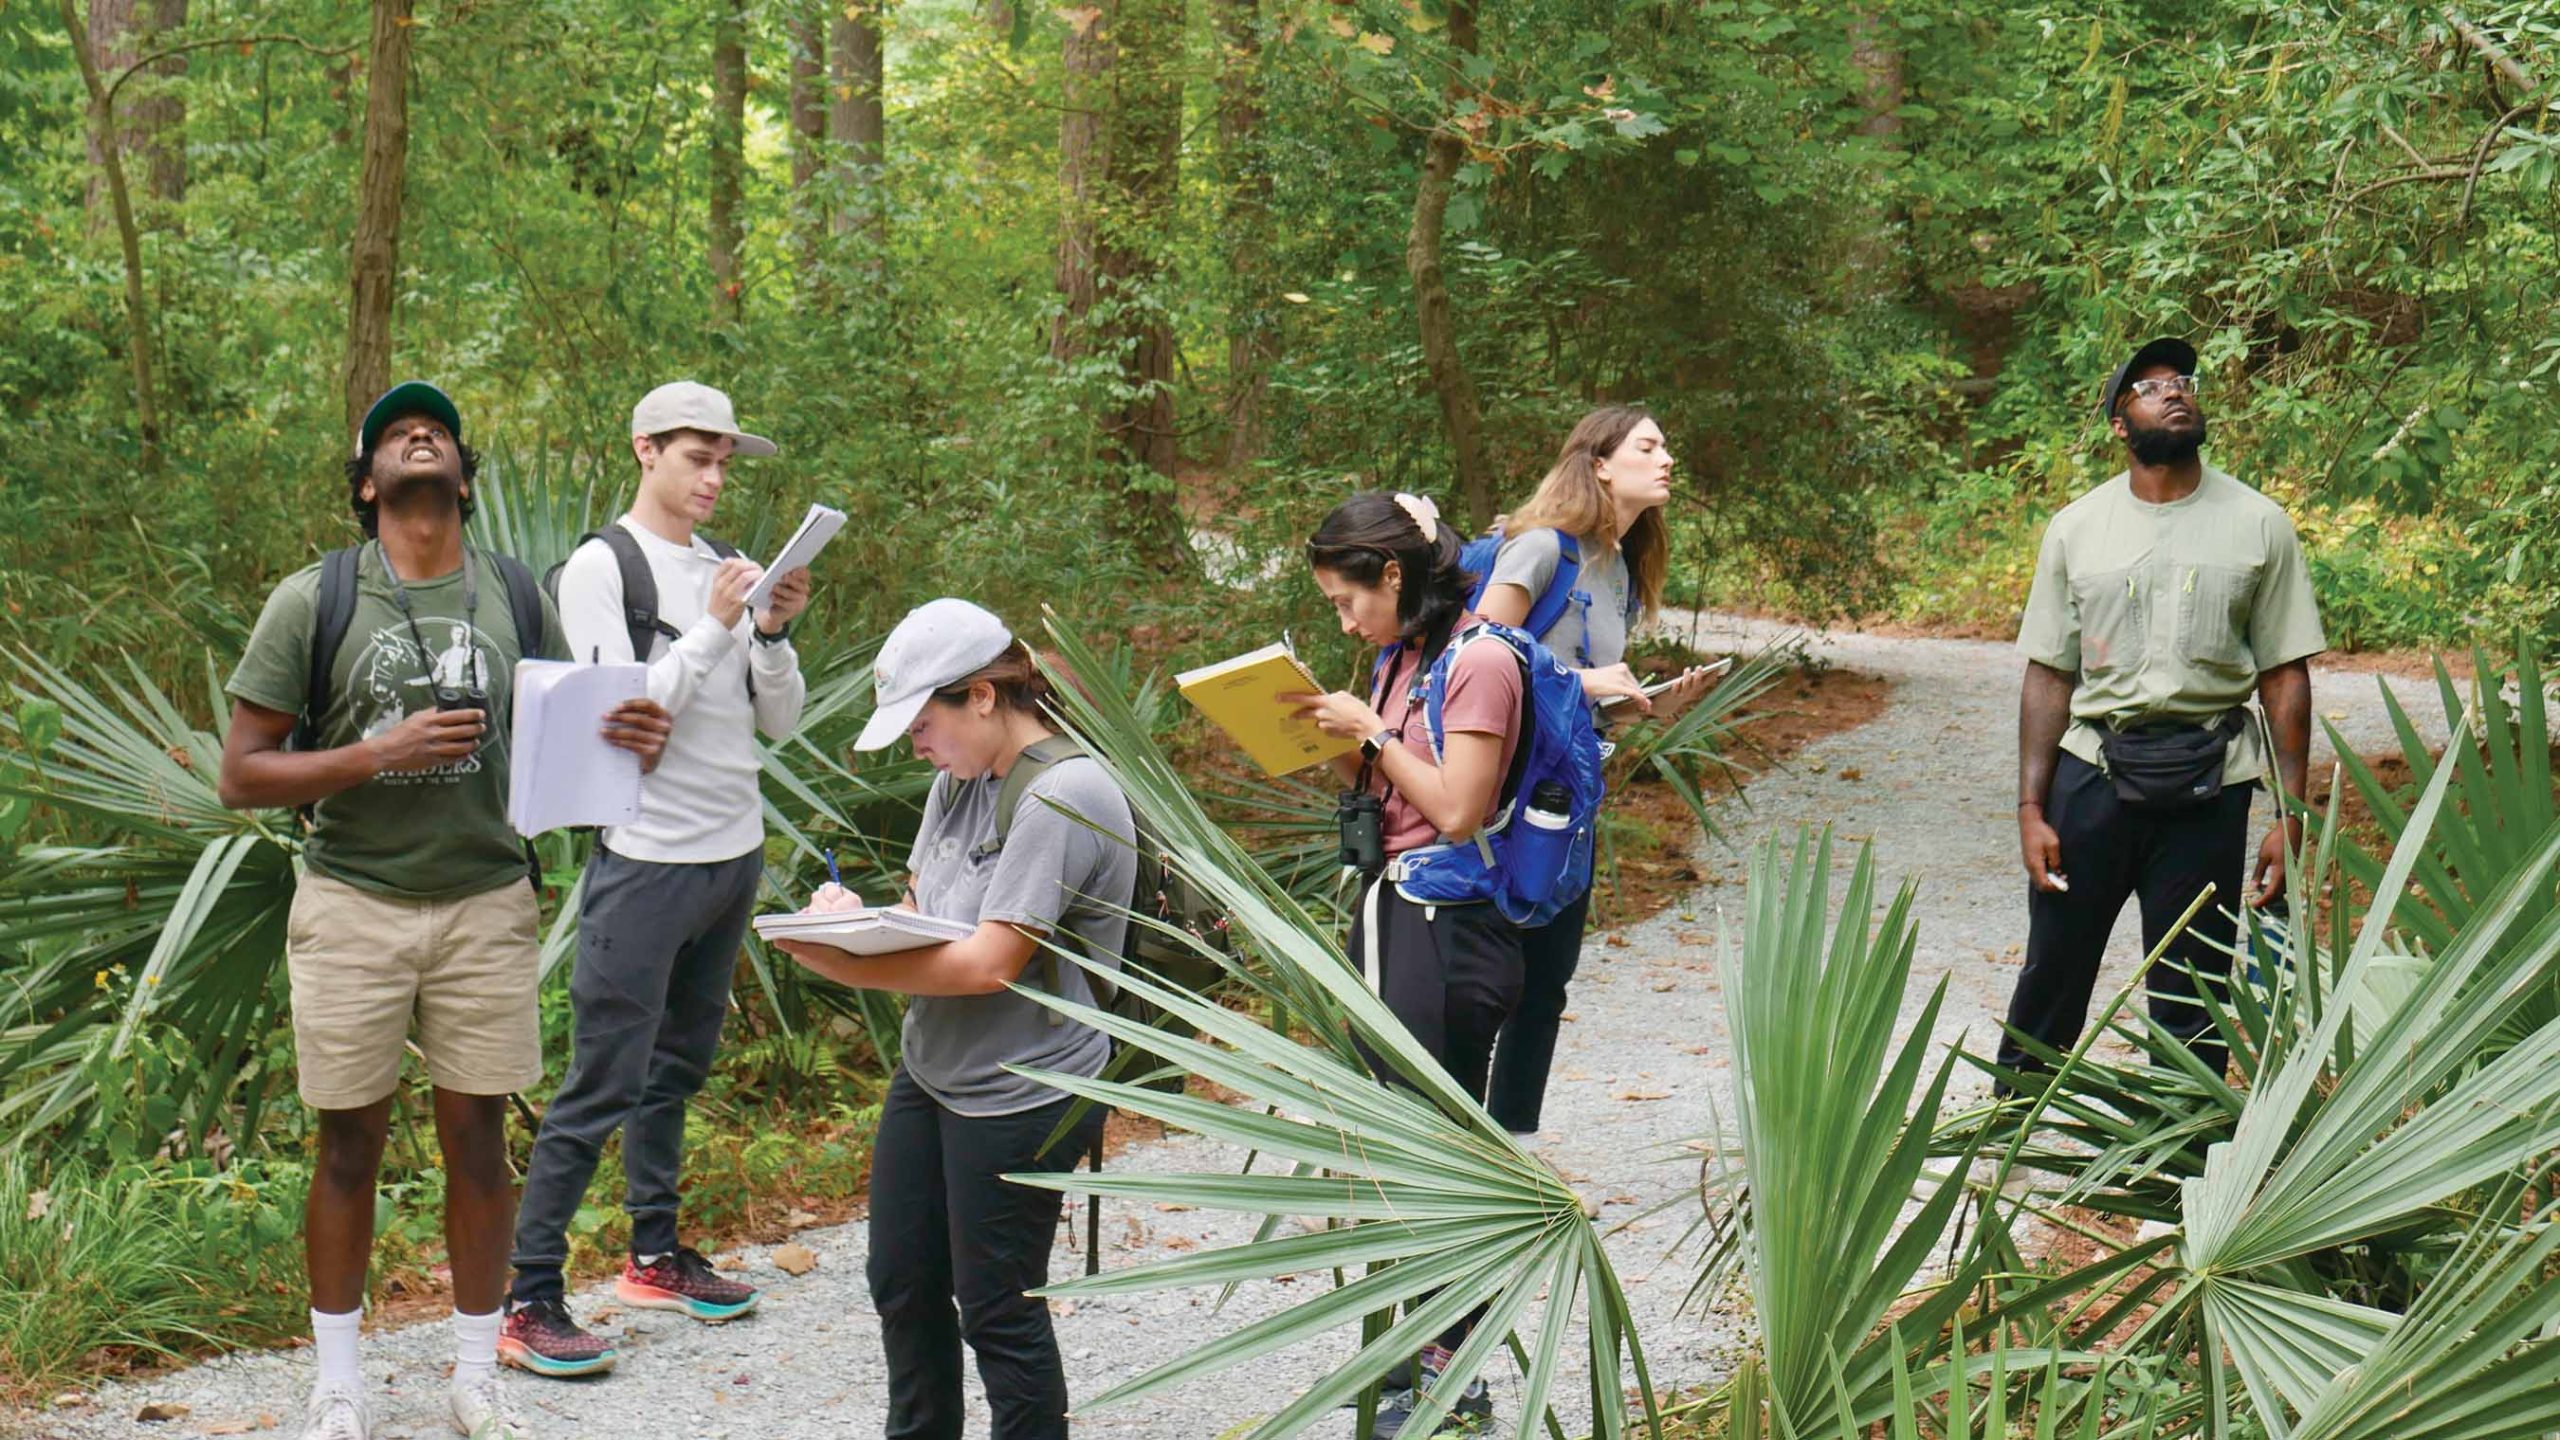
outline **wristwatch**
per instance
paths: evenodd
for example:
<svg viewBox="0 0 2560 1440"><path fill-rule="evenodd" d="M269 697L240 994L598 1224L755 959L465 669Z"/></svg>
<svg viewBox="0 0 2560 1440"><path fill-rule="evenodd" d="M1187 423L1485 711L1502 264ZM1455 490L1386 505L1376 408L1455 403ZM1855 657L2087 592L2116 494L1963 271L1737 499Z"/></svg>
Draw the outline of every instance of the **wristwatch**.
<svg viewBox="0 0 2560 1440"><path fill-rule="evenodd" d="M780 630L769 634L757 626L751 625L751 635L757 643L767 645L781 644L789 638L793 626L787 621Z"/></svg>
<svg viewBox="0 0 2560 1440"><path fill-rule="evenodd" d="M1380 756L1386 743L1400 739L1398 732L1390 727L1361 740L1359 744L1360 753L1364 761L1374 761Z"/></svg>

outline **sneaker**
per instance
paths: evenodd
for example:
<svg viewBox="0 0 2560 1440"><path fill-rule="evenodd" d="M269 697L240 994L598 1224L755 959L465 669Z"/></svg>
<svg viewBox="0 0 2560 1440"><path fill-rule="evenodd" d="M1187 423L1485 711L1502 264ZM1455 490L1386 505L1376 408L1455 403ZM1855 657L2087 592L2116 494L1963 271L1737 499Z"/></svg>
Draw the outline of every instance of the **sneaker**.
<svg viewBox="0 0 2560 1440"><path fill-rule="evenodd" d="M1438 1383L1451 1354L1437 1345L1427 1347L1421 1356L1418 1387L1382 1391L1370 1440L1400 1440L1422 1394ZM1486 1384L1480 1377L1469 1383L1434 1432L1433 1436L1491 1435L1494 1424L1494 1411Z"/></svg>
<svg viewBox="0 0 2560 1440"><path fill-rule="evenodd" d="M641 1308L676 1310L708 1323L724 1323L753 1311L760 1297L758 1289L720 1274L698 1251L684 1246L644 1267L634 1258L628 1262L615 1290L622 1302Z"/></svg>
<svg viewBox="0 0 2560 1440"><path fill-rule="evenodd" d="M475 1380L456 1380L450 1391L450 1416L457 1431L473 1440L531 1440L535 1433L512 1404L495 1371Z"/></svg>
<svg viewBox="0 0 2560 1440"><path fill-rule="evenodd" d="M362 1392L354 1387L340 1385L316 1387L309 1401L301 1440L370 1440L372 1415Z"/></svg>
<svg viewBox="0 0 2560 1440"><path fill-rule="evenodd" d="M611 1342L578 1326L561 1297L553 1296L507 1307L497 1347L501 1362L542 1376L563 1377L596 1374L611 1370L619 1357Z"/></svg>

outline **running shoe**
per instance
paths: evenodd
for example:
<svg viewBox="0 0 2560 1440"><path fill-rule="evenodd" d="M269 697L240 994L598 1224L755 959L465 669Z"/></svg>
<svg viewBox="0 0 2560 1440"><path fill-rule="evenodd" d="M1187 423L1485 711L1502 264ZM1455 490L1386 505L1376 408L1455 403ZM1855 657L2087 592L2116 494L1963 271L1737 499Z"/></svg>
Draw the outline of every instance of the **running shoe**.
<svg viewBox="0 0 2560 1440"><path fill-rule="evenodd" d="M1420 1384L1417 1388L1382 1390L1370 1440L1419 1440L1419 1436L1406 1436L1406 1429L1422 1393L1438 1385L1451 1353L1437 1345L1426 1347L1420 1359ZM1432 1434L1436 1437L1491 1435L1494 1427L1494 1410L1486 1385L1480 1377L1470 1382Z"/></svg>
<svg viewBox="0 0 2560 1440"><path fill-rule="evenodd" d="M508 1307L497 1346L501 1362L548 1378L600 1374L613 1368L619 1356L610 1341L580 1328L561 1297L552 1296Z"/></svg>
<svg viewBox="0 0 2560 1440"><path fill-rule="evenodd" d="M636 1257L628 1262L615 1290L622 1302L641 1308L677 1310L705 1323L723 1323L743 1316L755 1308L761 1295L756 1288L720 1274L704 1256L686 1246L643 1267Z"/></svg>
<svg viewBox="0 0 2560 1440"><path fill-rule="evenodd" d="M369 1407L361 1391L354 1387L342 1385L323 1385L314 1390L308 1404L301 1440L370 1440L372 1419Z"/></svg>
<svg viewBox="0 0 2560 1440"><path fill-rule="evenodd" d="M511 1403L499 1376L493 1371L478 1379L455 1382L450 1391L450 1416L455 1429L472 1440L533 1440L535 1432Z"/></svg>

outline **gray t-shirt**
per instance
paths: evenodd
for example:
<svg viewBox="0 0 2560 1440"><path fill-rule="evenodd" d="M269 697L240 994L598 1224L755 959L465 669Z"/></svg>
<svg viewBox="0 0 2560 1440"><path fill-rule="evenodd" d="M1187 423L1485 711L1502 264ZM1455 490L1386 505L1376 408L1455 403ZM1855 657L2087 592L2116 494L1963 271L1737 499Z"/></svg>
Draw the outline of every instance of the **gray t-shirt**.
<svg viewBox="0 0 2560 1440"><path fill-rule="evenodd" d="M1131 807L1109 775L1091 758L1073 757L1057 763L1034 779L1023 795L1003 849L990 857L974 853L995 835L1000 779L992 775L965 782L941 776L932 787L909 864L917 907L923 914L970 923L1000 921L1082 940L1086 953L1117 963L1126 935L1125 913L1137 879ZM1008 1063L1085 1076L1100 1074L1110 1055L1109 1037L1085 1025L1051 1022L1052 1012L1028 996L1005 990L991 995L913 998L903 1028L903 1066L936 1101L958 1114L982 1117L1019 1113L1061 1098L1060 1092L1001 1068ZM1083 969L1057 956L1055 969L1063 998L1089 1005L1097 1003ZM1045 983L1044 950L1024 968L1022 983L1037 987Z"/></svg>
<svg viewBox="0 0 2560 1440"><path fill-rule="evenodd" d="M1578 667L1603 667L1624 661L1628 639L1629 581L1621 554L1614 545L1603 548L1586 540L1578 543L1580 565L1575 587L1590 603L1567 603L1561 616L1537 639L1566 664ZM1525 591L1533 608L1556 574L1560 556L1557 530L1539 527L1508 537L1498 550L1489 584L1513 585Z"/></svg>

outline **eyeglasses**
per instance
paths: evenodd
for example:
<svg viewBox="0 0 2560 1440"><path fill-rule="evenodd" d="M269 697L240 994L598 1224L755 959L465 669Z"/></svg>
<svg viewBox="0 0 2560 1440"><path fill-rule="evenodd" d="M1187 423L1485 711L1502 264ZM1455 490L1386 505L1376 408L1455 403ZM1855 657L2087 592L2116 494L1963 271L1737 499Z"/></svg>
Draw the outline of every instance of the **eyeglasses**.
<svg viewBox="0 0 2560 1440"><path fill-rule="evenodd" d="M2163 395L2194 396L2197 392L2197 378L2192 373L2142 379L2131 383L2125 390L2126 394L2137 399L2152 399Z"/></svg>

